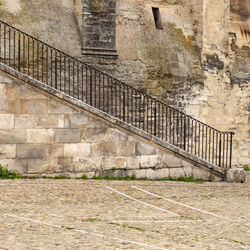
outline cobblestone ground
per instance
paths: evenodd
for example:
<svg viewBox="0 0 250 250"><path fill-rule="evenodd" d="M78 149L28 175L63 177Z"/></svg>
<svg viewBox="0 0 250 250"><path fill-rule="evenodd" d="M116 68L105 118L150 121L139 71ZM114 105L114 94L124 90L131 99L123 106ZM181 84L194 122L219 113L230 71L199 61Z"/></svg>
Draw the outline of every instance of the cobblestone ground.
<svg viewBox="0 0 250 250"><path fill-rule="evenodd" d="M105 181L83 180L59 180L38 179L34 180L0 180L0 249L115 249L250 249L250 181L243 184L215 183L154 182L146 181Z"/></svg>

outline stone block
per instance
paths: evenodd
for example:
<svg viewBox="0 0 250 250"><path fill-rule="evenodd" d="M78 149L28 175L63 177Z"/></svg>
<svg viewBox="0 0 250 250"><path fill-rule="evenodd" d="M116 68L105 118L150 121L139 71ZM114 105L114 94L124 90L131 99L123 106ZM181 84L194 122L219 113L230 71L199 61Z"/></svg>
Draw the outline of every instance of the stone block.
<svg viewBox="0 0 250 250"><path fill-rule="evenodd" d="M192 175L192 167L190 166L186 166L188 167L183 167L184 175L186 177L191 177Z"/></svg>
<svg viewBox="0 0 250 250"><path fill-rule="evenodd" d="M92 149L92 155L95 156L109 156L116 155L116 146L112 143L101 142L99 143L93 143L92 146L91 151Z"/></svg>
<svg viewBox="0 0 250 250"><path fill-rule="evenodd" d="M176 156L166 153L164 155L163 153L162 160L162 167L167 168L172 168L181 167L182 165L182 160Z"/></svg>
<svg viewBox="0 0 250 250"><path fill-rule="evenodd" d="M141 156L141 160L140 167L143 168L159 168L161 165L161 158L157 155L143 155Z"/></svg>
<svg viewBox="0 0 250 250"><path fill-rule="evenodd" d="M15 143L26 143L26 131L24 129L20 129L4 130L0 129L0 143L14 144Z"/></svg>
<svg viewBox="0 0 250 250"><path fill-rule="evenodd" d="M76 129L56 129L55 132L55 142L64 143L76 143L80 142L80 130Z"/></svg>
<svg viewBox="0 0 250 250"><path fill-rule="evenodd" d="M27 160L25 159L1 159L1 160L0 164L5 167L7 167L7 169L15 171L18 173L23 174L27 172Z"/></svg>
<svg viewBox="0 0 250 250"><path fill-rule="evenodd" d="M104 157L82 157L80 158L74 158L73 160L73 164L74 172L80 172L97 171L103 169Z"/></svg>
<svg viewBox="0 0 250 250"><path fill-rule="evenodd" d="M123 141L121 142L115 142L113 143L116 149L116 155L124 156L135 155L135 142L129 141Z"/></svg>
<svg viewBox="0 0 250 250"><path fill-rule="evenodd" d="M126 157L127 163L127 169L139 169L140 167L140 163L141 161L140 156L128 156Z"/></svg>
<svg viewBox="0 0 250 250"><path fill-rule="evenodd" d="M28 159L27 162L27 173L32 174L39 174L54 173L56 172L58 164L58 160L55 158L53 159Z"/></svg>
<svg viewBox="0 0 250 250"><path fill-rule="evenodd" d="M195 168L194 166L192 172L192 176L194 179L198 179L209 180L211 175L210 170L203 169L195 166Z"/></svg>
<svg viewBox="0 0 250 250"><path fill-rule="evenodd" d="M146 175L147 171L148 170L143 169L139 169L137 170L133 170L132 175L133 175L137 178L139 179L142 178L146 178L147 174Z"/></svg>
<svg viewBox="0 0 250 250"><path fill-rule="evenodd" d="M72 171L74 170L73 165L73 158L71 157L59 157L58 160L57 172L63 172Z"/></svg>
<svg viewBox="0 0 250 250"><path fill-rule="evenodd" d="M155 172L155 179L169 178L169 169L167 168L161 168L163 169L158 169L154 170Z"/></svg>
<svg viewBox="0 0 250 250"><path fill-rule="evenodd" d="M48 100L43 100L45 99L39 100L40 99L37 99L33 100L29 100L28 103L28 113L37 114L44 114L48 113Z"/></svg>
<svg viewBox="0 0 250 250"><path fill-rule="evenodd" d="M14 127L14 114L0 114L0 128L3 129L13 129Z"/></svg>
<svg viewBox="0 0 250 250"><path fill-rule="evenodd" d="M105 128L86 128L88 129L84 129L83 136L82 134L81 141L84 142L99 142L106 141L107 133L107 129Z"/></svg>
<svg viewBox="0 0 250 250"><path fill-rule="evenodd" d="M6 159L15 158L16 156L16 144L0 144L0 159Z"/></svg>
<svg viewBox="0 0 250 250"><path fill-rule="evenodd" d="M63 157L64 155L64 145L62 144L47 144L45 148L46 152L46 157L51 158Z"/></svg>
<svg viewBox="0 0 250 250"><path fill-rule="evenodd" d="M51 114L69 114L76 113L76 111L72 109L72 108L58 102L51 100L48 103L48 113Z"/></svg>
<svg viewBox="0 0 250 250"><path fill-rule="evenodd" d="M50 129L28 129L26 130L27 136L27 142L30 143L50 143L54 142L55 133L54 130Z"/></svg>
<svg viewBox="0 0 250 250"><path fill-rule="evenodd" d="M37 128L64 128L64 115L50 114L44 114L42 115L38 115L37 118Z"/></svg>
<svg viewBox="0 0 250 250"><path fill-rule="evenodd" d="M227 171L226 178L227 182L232 182L241 183L245 182L246 178L246 175L244 169L240 168L233 168L235 169L230 169Z"/></svg>
<svg viewBox="0 0 250 250"><path fill-rule="evenodd" d="M21 129L30 128L35 128L36 126L36 116L32 114L16 114L15 117L15 128L23 128Z"/></svg>
<svg viewBox="0 0 250 250"><path fill-rule="evenodd" d="M118 157L105 157L104 163L103 164L103 168L106 170L110 170L115 168L116 169L126 169L127 166L126 157L116 156Z"/></svg>
<svg viewBox="0 0 250 250"><path fill-rule="evenodd" d="M83 157L90 156L91 152L91 144L85 143L74 143L70 144L64 144L64 157Z"/></svg>
<svg viewBox="0 0 250 250"><path fill-rule="evenodd" d="M33 99L38 100L36 99L43 100L41 99L48 100L48 97L39 93L35 91L30 89L23 85L22 84L19 88L19 95L21 99Z"/></svg>
<svg viewBox="0 0 250 250"><path fill-rule="evenodd" d="M185 176L184 169L182 168L169 168L169 177L172 178L184 177Z"/></svg>
<svg viewBox="0 0 250 250"><path fill-rule="evenodd" d="M77 128L82 127L88 124L88 120L89 120L88 116L85 115L81 113L77 113L75 114L69 114L65 122L65 127L70 128Z"/></svg>
<svg viewBox="0 0 250 250"><path fill-rule="evenodd" d="M139 155L152 155L156 153L156 148L153 146L149 144L147 144L143 142L138 142L136 146L136 154Z"/></svg>
<svg viewBox="0 0 250 250"><path fill-rule="evenodd" d="M30 144L17 144L17 158L30 159L42 159L45 155L45 147L44 145Z"/></svg>
<svg viewBox="0 0 250 250"><path fill-rule="evenodd" d="M108 128L107 131L107 140L113 142L123 141L127 141L128 139L128 135L127 135L123 132L113 128Z"/></svg>
<svg viewBox="0 0 250 250"><path fill-rule="evenodd" d="M0 76L0 83L2 83L7 84L5 83L10 84L14 83L14 80L12 78L2 74Z"/></svg>

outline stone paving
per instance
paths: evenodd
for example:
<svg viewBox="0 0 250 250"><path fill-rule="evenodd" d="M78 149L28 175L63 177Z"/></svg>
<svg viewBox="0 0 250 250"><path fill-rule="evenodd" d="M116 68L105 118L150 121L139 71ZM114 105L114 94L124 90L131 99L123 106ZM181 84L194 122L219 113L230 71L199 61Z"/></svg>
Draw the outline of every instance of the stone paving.
<svg viewBox="0 0 250 250"><path fill-rule="evenodd" d="M118 181L68 180L34 179L36 180L0 180L0 249L250 249L250 182L238 184L215 182L196 183L144 181Z"/></svg>

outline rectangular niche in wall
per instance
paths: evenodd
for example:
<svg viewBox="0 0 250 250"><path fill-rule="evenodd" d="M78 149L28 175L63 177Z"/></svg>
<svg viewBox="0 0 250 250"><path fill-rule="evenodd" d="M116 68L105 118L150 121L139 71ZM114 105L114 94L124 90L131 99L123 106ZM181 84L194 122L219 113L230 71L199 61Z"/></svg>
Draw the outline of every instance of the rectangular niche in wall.
<svg viewBox="0 0 250 250"><path fill-rule="evenodd" d="M163 30L163 27L161 18L159 8L152 7L152 10L155 23L156 28L159 29Z"/></svg>

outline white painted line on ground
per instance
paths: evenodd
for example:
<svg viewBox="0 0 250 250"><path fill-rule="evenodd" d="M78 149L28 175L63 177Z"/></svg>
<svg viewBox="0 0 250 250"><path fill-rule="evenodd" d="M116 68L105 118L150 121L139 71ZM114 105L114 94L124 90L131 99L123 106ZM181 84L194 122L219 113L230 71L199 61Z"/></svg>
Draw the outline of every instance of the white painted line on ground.
<svg viewBox="0 0 250 250"><path fill-rule="evenodd" d="M88 232L84 230L76 229L72 228L71 232L72 231L79 232L83 234L87 234L103 238L109 238L109 239L121 242L125 242L128 243L145 247L154 249L158 249L167 250L167 248L159 247L142 243L128 240L123 239L115 237L112 237L107 235L94 233ZM62 228L66 228L66 227L54 224L32 219L18 216L11 214L5 214L6 216L14 218L19 220L26 221L49 226L64 229Z"/></svg>
<svg viewBox="0 0 250 250"><path fill-rule="evenodd" d="M131 221L121 221L117 220L119 221L112 221L112 223L159 223L174 222L174 223L177 222L205 222L205 220L160 220L156 221L158 220L152 221L135 221L137 220Z"/></svg>
<svg viewBox="0 0 250 250"><path fill-rule="evenodd" d="M106 188L123 196L130 199L142 204L153 208L158 210L161 211L169 213L175 216L180 216L180 215L175 213L163 208L161 208L157 206L153 205L149 203L144 202L123 193L117 190L107 186L105 186Z"/></svg>
<svg viewBox="0 0 250 250"><path fill-rule="evenodd" d="M164 199L165 200L176 204L182 206L198 211L206 214L211 215L215 217L218 217L219 218L231 220L231 219L226 217L220 216L216 214L210 212L191 206L175 201L158 195L150 192L146 190L139 188L135 186L132 186L132 188L136 189L145 193L149 194L158 198Z"/></svg>

